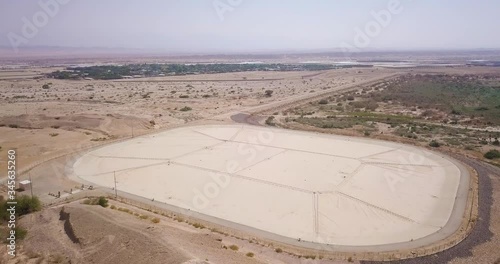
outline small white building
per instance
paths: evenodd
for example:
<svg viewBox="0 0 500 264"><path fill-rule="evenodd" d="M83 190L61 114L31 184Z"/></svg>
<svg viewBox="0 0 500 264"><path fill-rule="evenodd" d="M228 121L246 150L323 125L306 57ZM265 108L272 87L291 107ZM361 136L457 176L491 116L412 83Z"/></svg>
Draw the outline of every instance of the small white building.
<svg viewBox="0 0 500 264"><path fill-rule="evenodd" d="M21 188L25 190L28 190L31 186L31 181L29 180L22 180L24 181L20 181L19 184L19 188Z"/></svg>

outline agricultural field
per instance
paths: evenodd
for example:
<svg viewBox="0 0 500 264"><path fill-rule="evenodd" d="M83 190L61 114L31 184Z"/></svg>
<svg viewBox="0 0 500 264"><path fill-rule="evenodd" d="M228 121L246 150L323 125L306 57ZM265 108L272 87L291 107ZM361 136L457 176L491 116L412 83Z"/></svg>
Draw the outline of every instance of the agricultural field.
<svg viewBox="0 0 500 264"><path fill-rule="evenodd" d="M144 77L172 76L176 76L200 74L208 74L238 72L261 71L312 71L336 69L347 68L353 67L349 65L317 64L270 64L258 63L226 64L218 63L216 64L139 64L117 65L79 67L68 67L62 71L58 70L48 74L47 76L58 79L80 79L85 78L98 79L102 80Z"/></svg>

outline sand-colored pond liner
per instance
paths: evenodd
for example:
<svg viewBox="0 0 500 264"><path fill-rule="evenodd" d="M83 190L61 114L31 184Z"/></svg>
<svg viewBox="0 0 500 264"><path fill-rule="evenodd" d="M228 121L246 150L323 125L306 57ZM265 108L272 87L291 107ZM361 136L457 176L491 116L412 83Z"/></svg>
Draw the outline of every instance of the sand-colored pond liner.
<svg viewBox="0 0 500 264"><path fill-rule="evenodd" d="M157 134L140 137L95 149L80 157L73 165L74 176L101 186L113 188L115 174L118 190L196 212L216 219L220 219L285 238L321 244L332 244L341 246L368 247L408 242L425 238L442 231L449 221L457 207L455 203L464 172L455 162L444 156L421 148L394 143L366 139L269 128L237 125L199 126L178 128Z"/></svg>

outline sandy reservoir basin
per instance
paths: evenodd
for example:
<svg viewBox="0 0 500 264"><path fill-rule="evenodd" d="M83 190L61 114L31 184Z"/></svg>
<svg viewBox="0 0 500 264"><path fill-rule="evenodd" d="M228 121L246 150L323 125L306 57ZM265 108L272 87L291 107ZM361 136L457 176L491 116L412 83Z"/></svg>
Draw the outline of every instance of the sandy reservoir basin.
<svg viewBox="0 0 500 264"><path fill-rule="evenodd" d="M440 154L419 148L395 143L365 139L260 127L235 125L184 127L152 135L139 137L95 149L81 156L73 165L73 174L83 180L104 187L113 188L115 174L118 190L191 211L284 238L315 243L349 246L372 246L408 242L429 236L441 230L451 218L463 171L455 162Z"/></svg>

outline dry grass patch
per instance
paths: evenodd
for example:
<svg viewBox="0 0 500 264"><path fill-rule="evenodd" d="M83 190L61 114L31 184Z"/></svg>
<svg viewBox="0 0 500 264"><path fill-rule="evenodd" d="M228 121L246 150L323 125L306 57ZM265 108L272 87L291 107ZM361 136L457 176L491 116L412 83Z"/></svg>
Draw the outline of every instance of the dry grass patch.
<svg viewBox="0 0 500 264"><path fill-rule="evenodd" d="M122 207L118 208L118 211L129 213L130 213L130 210L127 208L120 208Z"/></svg>
<svg viewBox="0 0 500 264"><path fill-rule="evenodd" d="M229 246L230 249L234 251L238 251L239 249L239 247L235 245L233 245Z"/></svg>
<svg viewBox="0 0 500 264"><path fill-rule="evenodd" d="M202 224L198 223L194 223L193 226L193 227L203 229L206 227Z"/></svg>
<svg viewBox="0 0 500 264"><path fill-rule="evenodd" d="M88 198L83 201L83 204L90 205L99 205L103 207L108 207L108 201L105 197L101 196L102 197L94 198Z"/></svg>

